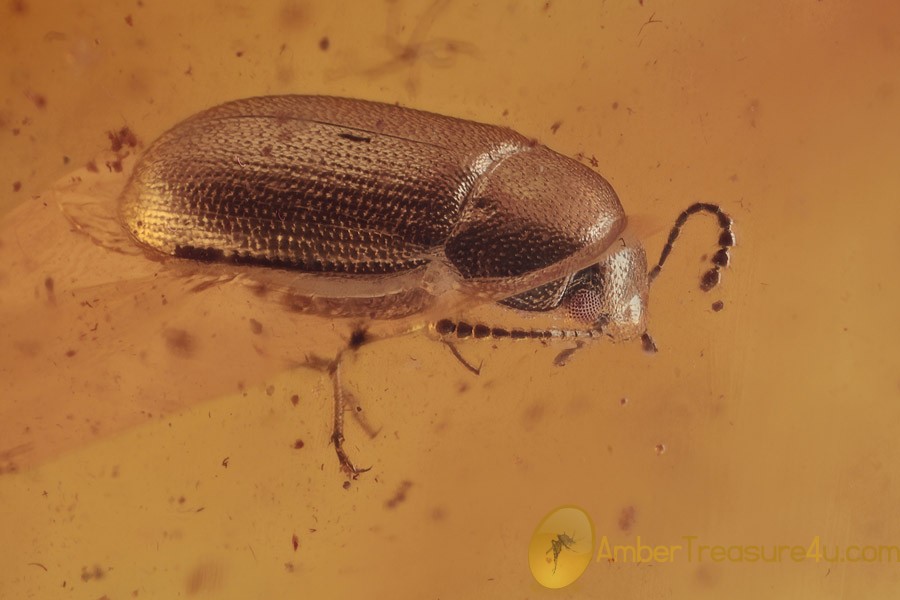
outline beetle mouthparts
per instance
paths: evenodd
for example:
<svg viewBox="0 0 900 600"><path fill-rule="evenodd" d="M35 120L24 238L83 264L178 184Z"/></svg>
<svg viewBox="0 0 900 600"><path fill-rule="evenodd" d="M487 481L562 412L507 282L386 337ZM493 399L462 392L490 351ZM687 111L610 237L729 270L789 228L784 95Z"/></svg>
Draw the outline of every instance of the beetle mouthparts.
<svg viewBox="0 0 900 600"><path fill-rule="evenodd" d="M645 331L641 336L642 346L644 351L651 354L654 354L658 352L658 348L655 342L648 332Z"/></svg>
<svg viewBox="0 0 900 600"><path fill-rule="evenodd" d="M708 291L717 285L721 279L720 269L728 266L730 261L729 248L735 245L735 236L732 228L733 222L730 216L717 205L704 203L695 203L690 206L679 215L670 232L667 242L662 251L657 264L648 274L648 280L652 283L659 274L673 247L675 241L680 234L682 228L690 217L701 212L705 212L716 216L721 231L718 240L719 249L713 256L711 260L714 266L701 277L700 288L704 291Z"/></svg>

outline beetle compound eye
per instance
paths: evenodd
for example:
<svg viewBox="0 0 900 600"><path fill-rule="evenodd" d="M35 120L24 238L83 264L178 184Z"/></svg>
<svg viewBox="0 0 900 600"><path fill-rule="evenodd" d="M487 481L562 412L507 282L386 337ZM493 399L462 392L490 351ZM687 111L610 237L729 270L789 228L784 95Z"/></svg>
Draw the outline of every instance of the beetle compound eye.
<svg viewBox="0 0 900 600"><path fill-rule="evenodd" d="M583 323L594 323L600 320L603 315L603 306L602 295L596 291L591 289L581 289L573 294L567 305L567 309L571 318Z"/></svg>

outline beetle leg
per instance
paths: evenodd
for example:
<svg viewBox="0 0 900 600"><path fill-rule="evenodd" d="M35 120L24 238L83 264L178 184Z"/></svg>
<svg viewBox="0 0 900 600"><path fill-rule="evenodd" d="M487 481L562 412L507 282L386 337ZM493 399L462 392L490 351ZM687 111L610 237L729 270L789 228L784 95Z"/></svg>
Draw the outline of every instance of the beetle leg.
<svg viewBox="0 0 900 600"><path fill-rule="evenodd" d="M360 404L355 396L347 390L343 390L345 408L350 410L354 418L360 426L370 438L375 438L380 432L381 428L375 428L366 417Z"/></svg>
<svg viewBox="0 0 900 600"><path fill-rule="evenodd" d="M483 362L479 363L478 367L474 366L465 359L453 343L444 339L440 340L447 346L455 358L469 371L476 375L480 375L481 369Z"/></svg>
<svg viewBox="0 0 900 600"><path fill-rule="evenodd" d="M566 365L573 354L584 346L584 342L580 340L577 340L574 347L565 349L558 353L554 360L554 365L561 367Z"/></svg>
<svg viewBox="0 0 900 600"><path fill-rule="evenodd" d="M349 406L353 411L354 417L371 439L380 432L371 425L362 413L359 403L353 395L344 389L341 380L341 366L344 355L348 350L354 351L373 338L364 338L362 330L355 330L349 341L348 347L331 360L314 355L307 356L305 361L299 365L319 372L327 373L332 382L333 394L333 426L331 439L340 464L341 470L355 480L360 473L368 471L372 467L362 468L356 467L350 459L343 445L345 438L343 432L344 414Z"/></svg>
<svg viewBox="0 0 900 600"><path fill-rule="evenodd" d="M347 401L340 378L340 370L343 352L331 363L328 370L333 384L334 404L334 411L332 439L341 468L344 472L354 479L361 473L368 471L372 467L359 468L354 465L348 456L343 446L344 438L343 430L344 418L344 412Z"/></svg>

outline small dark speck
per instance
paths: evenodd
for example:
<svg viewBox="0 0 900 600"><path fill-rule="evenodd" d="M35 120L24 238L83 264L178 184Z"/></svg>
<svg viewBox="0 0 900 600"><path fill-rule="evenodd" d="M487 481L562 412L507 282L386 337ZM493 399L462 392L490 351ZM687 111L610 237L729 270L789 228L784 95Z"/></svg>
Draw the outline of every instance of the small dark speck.
<svg viewBox="0 0 900 600"><path fill-rule="evenodd" d="M718 312L724 309L724 302L720 300L713 303L712 303L711 307L713 311Z"/></svg>
<svg viewBox="0 0 900 600"><path fill-rule="evenodd" d="M291 403L293 406L297 406L299 402L299 395L297 394L293 394L290 399Z"/></svg>
<svg viewBox="0 0 900 600"><path fill-rule="evenodd" d="M11 131L13 136L18 136L20 133L22 131L18 128L13 128Z"/></svg>
<svg viewBox="0 0 900 600"><path fill-rule="evenodd" d="M133 27L133 19L131 14L124 16L124 20L129 27Z"/></svg>
<svg viewBox="0 0 900 600"><path fill-rule="evenodd" d="M299 539L297 535L293 533L292 538L292 546L294 551L297 551L299 547Z"/></svg>
<svg viewBox="0 0 900 600"><path fill-rule="evenodd" d="M320 50L325 51L329 49L330 45L330 41L328 37L327 36L323 36L319 41L318 45L319 45Z"/></svg>
<svg viewBox="0 0 900 600"><path fill-rule="evenodd" d="M69 164L70 160L70 158L69 157L64 155L63 158L63 164L65 165Z"/></svg>
<svg viewBox="0 0 900 600"><path fill-rule="evenodd" d="M553 134L557 133L562 124L562 121L557 121L552 124L550 128Z"/></svg>
<svg viewBox="0 0 900 600"><path fill-rule="evenodd" d="M24 95L39 109L45 109L47 104L47 100L45 96L41 94L29 91Z"/></svg>
<svg viewBox="0 0 900 600"><path fill-rule="evenodd" d="M343 489L348 490L351 486L351 482L348 480L342 484Z"/></svg>
<svg viewBox="0 0 900 600"><path fill-rule="evenodd" d="M406 500L408 490L412 487L412 482L407 480L402 481L392 497L385 502L385 507L388 509L392 509Z"/></svg>
<svg viewBox="0 0 900 600"><path fill-rule="evenodd" d="M251 318L249 322L252 333L258 335L262 333L263 327L261 323L255 319Z"/></svg>
<svg viewBox="0 0 900 600"><path fill-rule="evenodd" d="M613 102L612 105L611 104L613 110L617 110L619 106L619 104L616 100L616 102Z"/></svg>
<svg viewBox="0 0 900 600"><path fill-rule="evenodd" d="M620 530L626 533L630 531L636 520L636 511L634 506L629 506L622 509L618 521L618 525Z"/></svg>
<svg viewBox="0 0 900 600"><path fill-rule="evenodd" d="M351 141L356 142L362 142L366 143L371 142L371 137L364 136L347 133L339 133L338 137Z"/></svg>
<svg viewBox="0 0 900 600"><path fill-rule="evenodd" d="M244 55L244 51L236 51L235 54L236 57L240 58Z"/></svg>
<svg viewBox="0 0 900 600"><path fill-rule="evenodd" d="M227 468L229 463L230 457L226 457L222 460L221 465L225 468Z"/></svg>
<svg viewBox="0 0 900 600"><path fill-rule="evenodd" d="M138 139L134 132L132 132L128 126L124 126L117 131L113 130L107 132L107 136L110 141L110 149L114 152L118 152L125 147L135 148L138 144Z"/></svg>
<svg viewBox="0 0 900 600"><path fill-rule="evenodd" d="M76 355L77 354L77 350L71 349L67 351L66 350L65 356L70 358Z"/></svg>
<svg viewBox="0 0 900 600"><path fill-rule="evenodd" d="M103 570L99 565L95 565L91 570L86 567L82 567L81 577L82 581L88 582L92 579L96 579L98 580L103 578L105 574Z"/></svg>
<svg viewBox="0 0 900 600"><path fill-rule="evenodd" d="M12 185L13 192L17 192L20 191L22 186L21 181L14 181Z"/></svg>
<svg viewBox="0 0 900 600"><path fill-rule="evenodd" d="M357 349L367 342L368 337L366 330L362 328L354 330L351 335L349 342L349 347L352 349Z"/></svg>
<svg viewBox="0 0 900 600"><path fill-rule="evenodd" d="M270 384L265 389L266 394L267 396L271 396L273 395L275 390L275 386Z"/></svg>
<svg viewBox="0 0 900 600"><path fill-rule="evenodd" d="M28 11L28 6L25 0L13 0L10 4L12 12L21 15L25 15Z"/></svg>
<svg viewBox="0 0 900 600"><path fill-rule="evenodd" d="M186 331L181 329L168 328L163 331L163 337L169 350L175 354L185 357L191 356L196 348L196 342L192 335Z"/></svg>
<svg viewBox="0 0 900 600"><path fill-rule="evenodd" d="M293 447L295 449L302 449L305 445L304 441L302 439L298 439L294 442Z"/></svg>

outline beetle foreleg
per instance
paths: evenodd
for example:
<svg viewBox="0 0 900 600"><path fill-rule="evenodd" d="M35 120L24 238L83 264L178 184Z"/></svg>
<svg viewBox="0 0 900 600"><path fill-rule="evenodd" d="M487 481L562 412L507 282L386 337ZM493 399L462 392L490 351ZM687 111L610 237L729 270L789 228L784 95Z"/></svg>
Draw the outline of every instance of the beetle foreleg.
<svg viewBox="0 0 900 600"><path fill-rule="evenodd" d="M480 375L481 368L483 363L479 363L478 367L474 366L465 359L453 343L443 339L441 340L447 348L448 347L451 352L458 361L469 371L476 375Z"/></svg>
<svg viewBox="0 0 900 600"><path fill-rule="evenodd" d="M558 353L558 354L554 359L554 364L559 367L567 366L566 365L573 354L584 346L584 342L580 340L576 340L574 347L565 349Z"/></svg>
<svg viewBox="0 0 900 600"><path fill-rule="evenodd" d="M717 217L720 230L718 244L720 248L713 256L711 260L714 266L702 276L700 286L703 291L708 291L717 285L721 279L720 268L728 266L730 259L728 249L735 245L735 237L732 227L732 219L718 205L702 203L695 203L683 211L678 217L670 232L667 242L662 251L657 265L650 271L648 277L651 283L657 276L672 250L674 242L678 237L683 226L692 215L702 212L713 214Z"/></svg>

